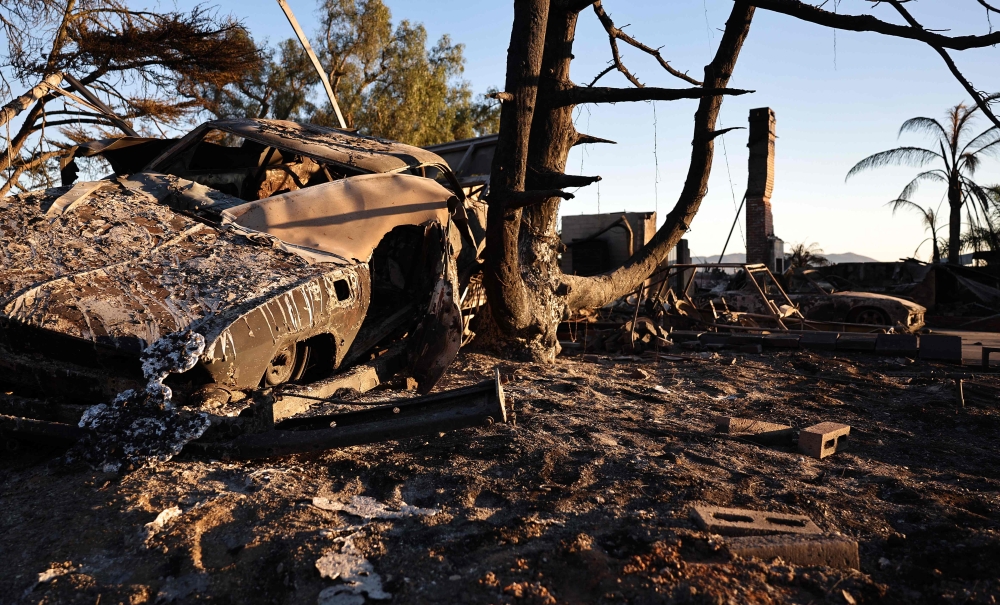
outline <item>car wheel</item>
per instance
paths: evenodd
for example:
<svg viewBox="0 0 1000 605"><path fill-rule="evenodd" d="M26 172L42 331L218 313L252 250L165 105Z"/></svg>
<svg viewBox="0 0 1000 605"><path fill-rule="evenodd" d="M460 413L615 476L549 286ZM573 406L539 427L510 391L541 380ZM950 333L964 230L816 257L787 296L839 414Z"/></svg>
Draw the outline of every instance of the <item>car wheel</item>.
<svg viewBox="0 0 1000 605"><path fill-rule="evenodd" d="M878 325L882 326L891 324L889 317L881 310L873 308L861 308L852 310L848 317L848 322L852 323L868 325Z"/></svg>
<svg viewBox="0 0 1000 605"><path fill-rule="evenodd" d="M277 351L268 365L264 375L264 380L267 385L272 386L276 386L288 382L297 372L298 366L297 343L289 343Z"/></svg>

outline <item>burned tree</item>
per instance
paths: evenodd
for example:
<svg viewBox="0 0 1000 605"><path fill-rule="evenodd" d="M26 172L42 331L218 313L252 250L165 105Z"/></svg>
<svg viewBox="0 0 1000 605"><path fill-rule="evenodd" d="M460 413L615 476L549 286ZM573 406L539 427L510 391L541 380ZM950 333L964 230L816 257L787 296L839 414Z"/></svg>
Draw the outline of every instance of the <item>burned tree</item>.
<svg viewBox="0 0 1000 605"><path fill-rule="evenodd" d="M29 91L3 108L2 119L7 144L0 154L0 171L4 172L0 193L53 183L54 161L75 143L113 133L136 135L135 129L161 133L160 124L168 125L201 108L182 92L194 82L223 84L240 78L260 62L257 50L244 27L234 19L215 15L198 6L189 12L156 13L136 9L116 0L38 0L27 2L1 0L0 19L8 46L0 56L0 67L6 76L27 87Z"/></svg>
<svg viewBox="0 0 1000 605"><path fill-rule="evenodd" d="M668 64L657 50L629 36L617 27L599 0L516 0L504 91L495 96L502 101L500 134L492 172L484 271L489 313L481 334L486 343L510 354L548 360L558 353L557 327L560 321L577 310L600 307L637 289L661 264L687 230L707 192L714 151L714 139L725 132L715 129L724 96L751 92L727 87L758 7L831 28L871 32L921 41L934 49L992 122L1000 124L991 110L992 95L978 91L960 72L948 51L984 47L1000 42L1000 31L978 36L946 36L923 28L898 0L887 0L907 24L899 26L868 15L836 14L797 0L762 0L752 3L736 0L714 57L700 82ZM590 185L601 177L564 174L571 147L585 143L613 143L586 133L578 133L573 126L572 109L579 104L682 99L699 99L694 119L690 165L679 199L654 237L619 269L596 277L562 275L557 264L561 243L555 229L560 201L573 198L563 188ZM582 10L592 9L609 36L611 64L587 86L576 86L569 77L576 26ZM620 47L624 43L653 57L667 72L693 86L682 88L646 88L621 60ZM618 70L635 88L596 87L599 78Z"/></svg>

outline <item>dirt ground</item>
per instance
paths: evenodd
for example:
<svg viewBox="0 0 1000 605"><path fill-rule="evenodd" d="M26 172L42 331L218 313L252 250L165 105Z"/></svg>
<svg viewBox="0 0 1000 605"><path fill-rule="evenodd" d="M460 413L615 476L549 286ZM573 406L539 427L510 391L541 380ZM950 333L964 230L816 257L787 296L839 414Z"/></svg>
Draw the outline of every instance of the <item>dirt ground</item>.
<svg viewBox="0 0 1000 605"><path fill-rule="evenodd" d="M59 453L22 447L0 455L0 603L314 603L342 605L368 603L610 603L995 603L1000 596L1000 397L1000 377L980 376L965 383L966 408L958 407L953 380L885 374L956 369L872 356L788 351L761 355L714 353L679 362L602 358L562 358L552 366L517 364L476 353L462 353L441 386L451 388L487 379L496 365L513 379L505 386L517 423L255 463L179 460L119 477L65 464ZM860 542L861 572L737 558L689 520L691 502L806 514L829 534L843 534ZM712 432L717 413L806 427L825 420L852 425L849 448L821 461L802 456L792 447L767 447Z"/></svg>

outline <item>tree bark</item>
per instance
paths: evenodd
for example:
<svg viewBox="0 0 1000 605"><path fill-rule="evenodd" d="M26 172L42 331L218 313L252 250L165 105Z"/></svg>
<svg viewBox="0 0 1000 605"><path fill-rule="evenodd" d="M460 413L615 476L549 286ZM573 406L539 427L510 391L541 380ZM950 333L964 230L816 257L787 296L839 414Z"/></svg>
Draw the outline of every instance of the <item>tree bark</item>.
<svg viewBox="0 0 1000 605"><path fill-rule="evenodd" d="M949 183L948 197L950 210L949 236L948 249L948 263L954 265L960 264L962 201L962 190L961 183L955 174Z"/></svg>
<svg viewBox="0 0 1000 605"><path fill-rule="evenodd" d="M513 334L524 330L529 323L529 293L521 277L517 247L522 210L506 208L511 193L524 192L527 164L529 136L535 109L550 0L515 0L514 20L508 53L505 92L513 98L501 105L500 132L493 162L487 212L487 230L483 272L488 301L488 310L483 337L489 339L488 333Z"/></svg>

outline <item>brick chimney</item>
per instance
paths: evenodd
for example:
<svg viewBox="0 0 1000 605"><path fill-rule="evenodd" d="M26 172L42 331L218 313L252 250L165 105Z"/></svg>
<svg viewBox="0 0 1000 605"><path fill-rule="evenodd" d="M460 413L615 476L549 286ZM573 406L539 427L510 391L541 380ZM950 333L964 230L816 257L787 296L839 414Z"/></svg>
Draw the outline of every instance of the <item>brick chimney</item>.
<svg viewBox="0 0 1000 605"><path fill-rule="evenodd" d="M775 114L771 108L760 108L749 111L749 153L746 210L747 263L765 263L773 270L782 270L783 267L776 267L776 243L781 241L774 236L772 212L770 200L773 188L775 164Z"/></svg>

